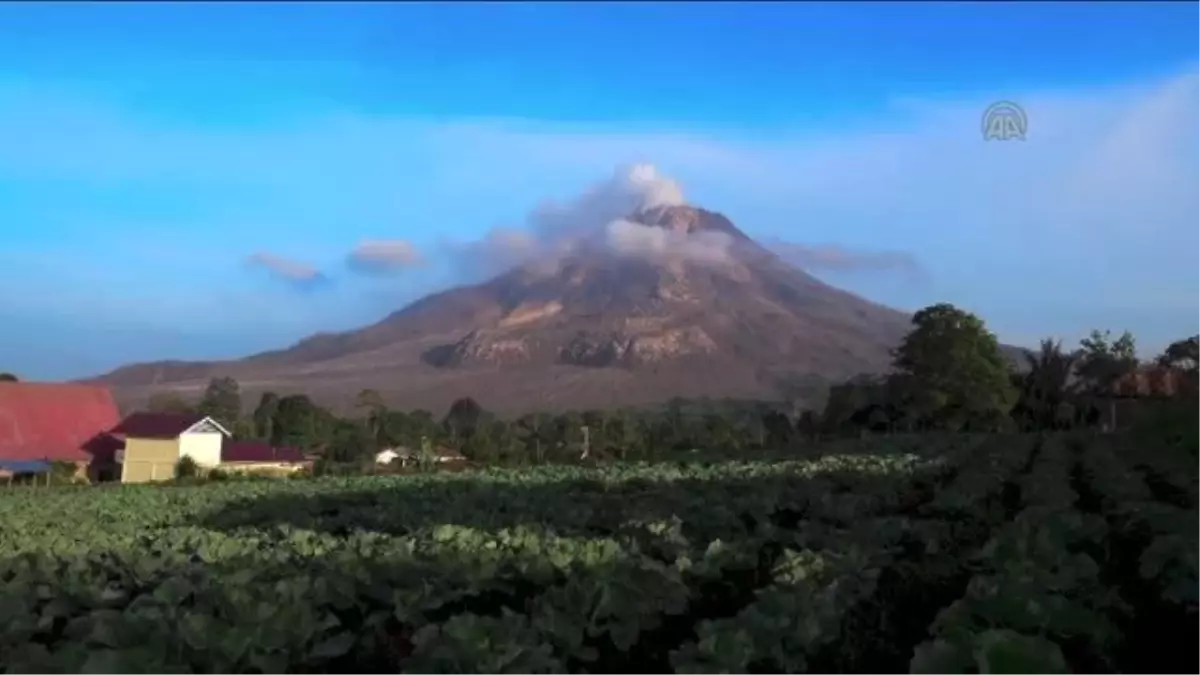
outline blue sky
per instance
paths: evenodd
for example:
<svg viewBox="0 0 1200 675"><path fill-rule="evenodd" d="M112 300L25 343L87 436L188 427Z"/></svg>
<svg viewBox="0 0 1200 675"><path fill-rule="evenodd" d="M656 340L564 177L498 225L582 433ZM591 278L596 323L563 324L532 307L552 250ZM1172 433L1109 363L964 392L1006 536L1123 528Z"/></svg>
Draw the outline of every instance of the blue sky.
<svg viewBox="0 0 1200 675"><path fill-rule="evenodd" d="M813 269L827 280L905 310L944 300L978 312L1003 339L1027 345L1048 334L1074 342L1093 327L1134 330L1147 352L1197 330L1200 181L1197 4L1145 3L541 4L0 4L0 322L0 367L31 378L77 378L135 360L237 356L288 343L315 331L347 329L370 322L426 293L464 280L464 253L495 245L498 232L526 227L546 200L567 203L626 164L649 163L680 184L688 202L724 212L756 239L836 249L865 262L850 269ZM1019 102L1030 118L1025 142L984 142L980 129L981 111L998 98ZM347 256L364 245L391 266L349 266ZM919 276L868 261L912 259Z"/></svg>

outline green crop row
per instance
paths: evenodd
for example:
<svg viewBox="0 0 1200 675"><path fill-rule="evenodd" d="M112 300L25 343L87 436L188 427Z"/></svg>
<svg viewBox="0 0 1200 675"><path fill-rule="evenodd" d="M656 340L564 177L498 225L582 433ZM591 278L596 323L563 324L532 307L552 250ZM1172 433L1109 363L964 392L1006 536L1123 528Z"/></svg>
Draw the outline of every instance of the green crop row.
<svg viewBox="0 0 1200 675"><path fill-rule="evenodd" d="M218 484L189 487L131 486L6 491L0 498L0 672L610 672L883 671L934 664L964 671L985 667L1126 667L1127 618L1195 606L1195 522L1180 507L1160 502L1154 489L1109 442L1092 441L1082 450L1071 439L965 435L892 439L818 458L615 464L601 467L543 466L514 470ZM1146 589L1120 575L1118 552L1147 580ZM1149 587L1155 602L1139 599Z"/></svg>

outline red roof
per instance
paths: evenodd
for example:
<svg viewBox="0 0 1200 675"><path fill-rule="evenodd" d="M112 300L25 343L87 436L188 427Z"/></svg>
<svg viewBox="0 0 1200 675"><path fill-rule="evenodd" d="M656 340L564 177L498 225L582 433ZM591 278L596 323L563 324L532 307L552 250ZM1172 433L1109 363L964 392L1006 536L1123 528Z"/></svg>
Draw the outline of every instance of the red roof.
<svg viewBox="0 0 1200 675"><path fill-rule="evenodd" d="M128 437L155 439L173 439L179 436L188 429L205 419L204 415L180 413L136 412L128 416L112 429L111 433Z"/></svg>
<svg viewBox="0 0 1200 675"><path fill-rule="evenodd" d="M308 460L300 449L289 447L273 447L268 443L260 441L234 441L226 440L222 447L221 462L303 462Z"/></svg>
<svg viewBox="0 0 1200 675"><path fill-rule="evenodd" d="M119 414L111 394L107 388L92 385L20 382L0 382L0 459L18 460L85 461L108 456L121 444L105 434L119 419Z"/></svg>

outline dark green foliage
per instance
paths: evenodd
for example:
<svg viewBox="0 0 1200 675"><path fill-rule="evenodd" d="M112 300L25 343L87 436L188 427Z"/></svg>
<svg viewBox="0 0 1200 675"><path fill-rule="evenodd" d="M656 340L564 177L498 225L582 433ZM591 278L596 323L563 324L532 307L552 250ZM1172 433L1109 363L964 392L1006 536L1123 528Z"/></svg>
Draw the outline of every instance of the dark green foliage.
<svg viewBox="0 0 1200 675"><path fill-rule="evenodd" d="M175 479L182 479L193 478L199 475L199 468L194 459L189 456L184 456L176 463L175 470Z"/></svg>
<svg viewBox="0 0 1200 675"><path fill-rule="evenodd" d="M211 417L227 429L233 429L237 421L241 416L241 402L240 386L235 379L228 377L212 378L209 383L197 407L197 413Z"/></svg>
<svg viewBox="0 0 1200 675"><path fill-rule="evenodd" d="M0 580L0 672L950 672L1196 672L1196 481L1159 444L1120 445L1114 437L941 435L826 445L818 458L618 463L595 467L557 465L463 472L282 481L241 478L221 484L0 490Z"/></svg>
<svg viewBox="0 0 1200 675"><path fill-rule="evenodd" d="M268 391L263 393L257 406L254 411L252 416L256 437L262 440L271 440L275 438L275 419L278 413L280 398L276 393Z"/></svg>
<svg viewBox="0 0 1200 675"><path fill-rule="evenodd" d="M1088 391L1094 399L1108 399L1109 413L1107 426L1111 431L1117 428L1117 416L1115 398L1117 394L1117 386L1121 379L1135 371L1138 366L1134 336L1126 331L1114 341L1111 337L1111 332L1094 330L1089 337L1081 340L1081 352L1078 365L1078 372Z"/></svg>
<svg viewBox="0 0 1200 675"><path fill-rule="evenodd" d="M935 428L955 430L987 423L1009 413L1017 399L1017 393L1010 382L1008 361L1001 351L998 342L978 317L947 304L937 304L916 312L912 321L914 328L896 351L893 366L901 376L906 376L907 406L913 417Z"/></svg>

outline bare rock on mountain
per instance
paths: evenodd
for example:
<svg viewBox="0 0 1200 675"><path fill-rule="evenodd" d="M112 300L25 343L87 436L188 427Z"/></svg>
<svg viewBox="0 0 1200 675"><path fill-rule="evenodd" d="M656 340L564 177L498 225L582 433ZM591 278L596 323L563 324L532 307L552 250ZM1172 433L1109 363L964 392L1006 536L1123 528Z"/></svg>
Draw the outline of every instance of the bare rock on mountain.
<svg viewBox="0 0 1200 675"><path fill-rule="evenodd" d="M628 338L618 333L597 334L581 330L563 346L559 350L559 362L569 365L600 367L616 366L621 363L630 346Z"/></svg>
<svg viewBox="0 0 1200 675"><path fill-rule="evenodd" d="M683 328L672 329L656 334L642 335L632 339L628 350L632 363L654 363L689 356L695 356L715 353L718 349L717 344L697 325Z"/></svg>
<svg viewBox="0 0 1200 675"><path fill-rule="evenodd" d="M779 383L797 377L838 379L888 368L891 350L908 329L909 316L825 284L761 248L723 215L690 206L665 206L638 211L562 249L479 284L435 293L363 329L310 337L289 348L229 362L144 364L122 368L98 379L134 398L158 389L199 390L207 378L219 374L236 376L247 390L303 391L330 405L344 405L357 390L368 387L379 389L393 406L441 410L457 397L471 395L489 408L504 412L651 403L674 396L774 397L780 395Z"/></svg>

